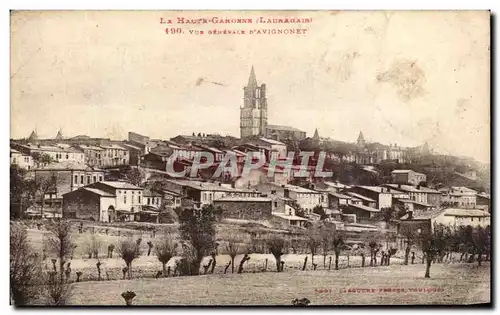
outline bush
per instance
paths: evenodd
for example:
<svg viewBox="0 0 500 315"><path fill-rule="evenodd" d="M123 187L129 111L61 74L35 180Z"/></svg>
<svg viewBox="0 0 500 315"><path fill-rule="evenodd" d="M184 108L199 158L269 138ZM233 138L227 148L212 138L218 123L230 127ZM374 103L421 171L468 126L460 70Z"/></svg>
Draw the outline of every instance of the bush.
<svg viewBox="0 0 500 315"><path fill-rule="evenodd" d="M36 253L34 252L27 239L27 233L25 229L21 227L13 225L11 226L10 249L10 295L15 306L28 305L39 296L37 286L39 283L41 272L41 261Z"/></svg>

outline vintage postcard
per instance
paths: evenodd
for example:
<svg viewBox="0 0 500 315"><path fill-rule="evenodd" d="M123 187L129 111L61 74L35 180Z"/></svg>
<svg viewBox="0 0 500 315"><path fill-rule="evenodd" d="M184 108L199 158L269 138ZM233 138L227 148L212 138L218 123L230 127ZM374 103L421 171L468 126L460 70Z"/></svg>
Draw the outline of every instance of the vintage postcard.
<svg viewBox="0 0 500 315"><path fill-rule="evenodd" d="M249 305L312 306L323 305L491 305L490 52L490 11L11 11L10 118L10 304L16 306L44 306Z"/></svg>

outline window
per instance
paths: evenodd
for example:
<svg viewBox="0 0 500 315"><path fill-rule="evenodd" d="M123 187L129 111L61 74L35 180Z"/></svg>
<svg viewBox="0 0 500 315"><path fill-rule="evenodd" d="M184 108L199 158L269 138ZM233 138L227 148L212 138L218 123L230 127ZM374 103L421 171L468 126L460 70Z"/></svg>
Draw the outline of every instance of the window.
<svg viewBox="0 0 500 315"><path fill-rule="evenodd" d="M138 196L138 202L140 205L141 201L141 196Z"/></svg>
<svg viewBox="0 0 500 315"><path fill-rule="evenodd" d="M160 198L156 198L156 204L159 205Z"/></svg>
<svg viewBox="0 0 500 315"><path fill-rule="evenodd" d="M87 184L90 184L91 182L91 176L87 176Z"/></svg>
<svg viewBox="0 0 500 315"><path fill-rule="evenodd" d="M96 176L93 176L93 181L95 184L96 180Z"/></svg>
<svg viewBox="0 0 500 315"><path fill-rule="evenodd" d="M99 181L102 181L102 176L99 176Z"/></svg>
<svg viewBox="0 0 500 315"><path fill-rule="evenodd" d="M74 177L74 184L77 184L78 180L78 176L76 174Z"/></svg>
<svg viewBox="0 0 500 315"><path fill-rule="evenodd" d="M203 195L203 201L206 201L207 199L207 197L205 193Z"/></svg>
<svg viewBox="0 0 500 315"><path fill-rule="evenodd" d="M81 175L81 182L79 183L84 184L84 177L85 176Z"/></svg>
<svg viewBox="0 0 500 315"><path fill-rule="evenodd" d="M147 205L150 205L150 198L147 198Z"/></svg>
<svg viewBox="0 0 500 315"><path fill-rule="evenodd" d="M277 207L277 201L274 202L274 207Z"/></svg>
<svg viewBox="0 0 500 315"><path fill-rule="evenodd" d="M66 159L69 159L69 154L66 154Z"/></svg>
<svg viewBox="0 0 500 315"><path fill-rule="evenodd" d="M128 203L127 202L127 197L128 196L124 195L124 204Z"/></svg>

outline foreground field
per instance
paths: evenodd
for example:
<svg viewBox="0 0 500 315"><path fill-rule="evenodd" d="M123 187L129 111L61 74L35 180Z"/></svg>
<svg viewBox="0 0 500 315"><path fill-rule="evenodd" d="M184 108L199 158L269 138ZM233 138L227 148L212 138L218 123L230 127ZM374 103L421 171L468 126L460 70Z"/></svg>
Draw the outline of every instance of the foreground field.
<svg viewBox="0 0 500 315"><path fill-rule="evenodd" d="M334 271L304 271L292 270L282 273L270 272L260 273L203 275L194 277L179 277L159 279L143 279L74 283L73 293L69 303L75 305L125 305L120 293L129 290L134 291L137 295L133 305L290 305L293 299L306 297L311 301L311 305L430 304L473 304L490 302L490 264L479 267L474 264L436 264L431 267L431 279L424 279L425 267L420 265L398 265L370 268L357 268ZM366 289L355 292L343 292L349 289Z"/></svg>

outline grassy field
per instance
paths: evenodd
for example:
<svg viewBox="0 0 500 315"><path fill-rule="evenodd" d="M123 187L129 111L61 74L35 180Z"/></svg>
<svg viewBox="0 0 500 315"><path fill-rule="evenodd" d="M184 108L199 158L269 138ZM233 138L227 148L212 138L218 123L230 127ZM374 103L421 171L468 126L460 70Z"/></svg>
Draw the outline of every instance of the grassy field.
<svg viewBox="0 0 500 315"><path fill-rule="evenodd" d="M73 293L69 303L73 305L125 305L120 295L123 291L132 290L137 294L133 304L140 305L289 305L293 299L307 297L313 305L431 304L470 304L490 302L490 264L479 267L475 264L436 264L431 267L431 279L424 278L425 269L424 265L397 265L369 268L354 268L335 271L307 271L289 270L283 273L269 272L260 273L203 275L194 277L178 277L158 279L143 279L74 283L72 289ZM369 289L374 292L343 292L349 289ZM399 289L399 292L387 292L387 289Z"/></svg>

